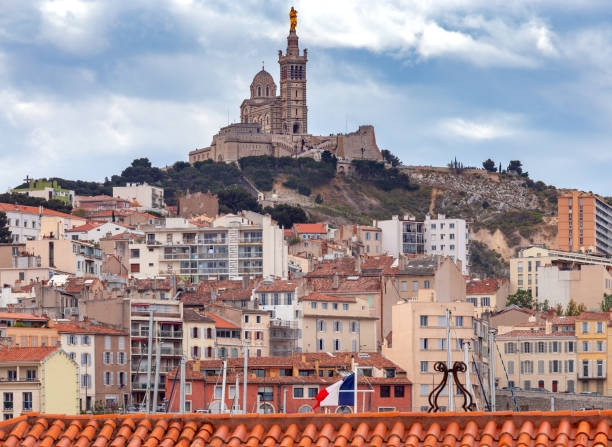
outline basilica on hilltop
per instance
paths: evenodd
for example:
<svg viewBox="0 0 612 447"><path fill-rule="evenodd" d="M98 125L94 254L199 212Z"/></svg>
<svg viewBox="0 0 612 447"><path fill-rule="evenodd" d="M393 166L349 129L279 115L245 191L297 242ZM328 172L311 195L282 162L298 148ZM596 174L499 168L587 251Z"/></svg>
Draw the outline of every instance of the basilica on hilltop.
<svg viewBox="0 0 612 447"><path fill-rule="evenodd" d="M300 51L297 33L297 11L292 7L289 14L290 27L285 54L279 49L278 62L280 71L279 82L279 92L277 96L277 85L272 75L263 68L255 76L250 86L250 97L242 102L240 109L240 123L231 124L220 129L214 137L211 146L194 150L189 153L190 163L207 160L234 162L244 157L261 155L282 156L307 156L319 158L322 151L328 150L342 160L363 159L382 160L380 151L376 144L373 126L368 125L360 126L356 132L323 136L315 136L308 133L307 78L308 49Z"/></svg>

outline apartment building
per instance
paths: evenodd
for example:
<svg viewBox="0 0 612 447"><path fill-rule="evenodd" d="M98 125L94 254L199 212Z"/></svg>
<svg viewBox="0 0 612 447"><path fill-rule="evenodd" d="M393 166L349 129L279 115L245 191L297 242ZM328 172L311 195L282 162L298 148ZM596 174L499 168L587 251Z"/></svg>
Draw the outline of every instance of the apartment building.
<svg viewBox="0 0 612 447"><path fill-rule="evenodd" d="M315 397L319 391L340 380L356 368L358 372L358 390L357 405L360 411L380 412L397 411L412 411L412 386L403 369L380 353L356 353L304 353L281 357L265 357L249 359L247 393L247 412L252 413L311 413L316 402ZM207 410L216 414L223 408L227 409L242 405L242 382L236 391L236 378L242 379L243 359L227 359L227 387L224 393L221 382L217 379L222 373L222 360L212 360L188 362L186 366L186 403L187 411ZM353 413L353 407L341 406L329 408L332 413ZM169 411L179 411L179 399L173 399ZM224 394L225 401L220 400Z"/></svg>
<svg viewBox="0 0 612 447"><path fill-rule="evenodd" d="M400 220L398 215L393 215L391 220L379 221L375 221L374 225L382 230L382 248L383 252L397 258L400 254L411 255L425 254L425 226L424 222L415 220L412 216L405 216Z"/></svg>
<svg viewBox="0 0 612 447"><path fill-rule="evenodd" d="M424 302L408 301L393 305L392 320L392 336L382 351L383 355L407 371L407 377L413 384L413 406L415 411L427 411L429 407L428 396L440 382L442 376L433 369L436 362L447 362L447 321L446 310L450 311L451 342L450 347L452 362L464 360L463 343L468 342L478 365L471 364L470 370L472 377L471 383L477 398L482 395L476 370L477 369L482 383L486 384L488 379L488 329L487 325L475 318L474 306L464 301L444 302ZM453 390L456 402L462 402L463 397L456 385ZM441 394L448 397L448 389ZM447 405L441 411L451 410ZM483 402L478 400L481 409Z"/></svg>
<svg viewBox="0 0 612 447"><path fill-rule="evenodd" d="M25 313L7 312L0 312L0 327L4 328L4 333L8 340L10 346L25 347L35 347L56 346L60 345L59 335L53 323L47 317L34 315Z"/></svg>
<svg viewBox="0 0 612 447"><path fill-rule="evenodd" d="M145 183L141 184L133 183L129 183L125 186L117 186L113 187L113 197L124 199L129 201L132 205L132 207L142 210L157 210L164 209L165 205L164 200L164 192L163 188L153 186Z"/></svg>
<svg viewBox="0 0 612 447"><path fill-rule="evenodd" d="M215 357L215 339L216 341L215 326L216 320L205 314L191 309L185 308L183 312L183 355L188 360L210 359Z"/></svg>
<svg viewBox="0 0 612 447"><path fill-rule="evenodd" d="M585 305L588 310L599 310L603 295L612 293L612 268L602 265L577 264L567 268L554 262L552 266L540 266L537 273L538 296L540 301L547 300L552 307L560 304L565 308L571 300Z"/></svg>
<svg viewBox="0 0 612 447"><path fill-rule="evenodd" d="M484 312L494 312L497 310L505 308L509 291L509 283L506 278L494 279L496 278L484 279L473 278L466 281L466 301L474 305L477 317L481 317Z"/></svg>
<svg viewBox="0 0 612 447"><path fill-rule="evenodd" d="M578 379L580 383L578 391L582 393L592 393L603 394L607 389L607 367L608 353L607 349L608 327L610 320L610 313L606 312L585 312L575 318L575 331L577 339L577 361Z"/></svg>
<svg viewBox="0 0 612 447"><path fill-rule="evenodd" d="M300 352L302 348L302 338L301 334L302 322L302 306L298 298L298 282L293 280L274 280L267 278L254 289L253 295L258 305L259 309L270 312L270 355L277 356L291 355L296 352Z"/></svg>
<svg viewBox="0 0 612 447"><path fill-rule="evenodd" d="M558 245L560 250L569 252L578 251L584 251L608 255L612 255L612 207L600 197L591 193L586 193L575 190L569 193L561 195L558 199Z"/></svg>
<svg viewBox="0 0 612 447"><path fill-rule="evenodd" d="M283 231L274 224L269 216L263 216L261 224L256 224L241 215L227 215L215 220L211 227L202 227L180 218L168 218L164 226L145 228L146 240L144 244L132 244L130 250L130 272L136 277L150 277L160 275L177 274L196 282L214 279L228 279L242 276L259 277L264 276L287 277L287 246L283 236Z"/></svg>
<svg viewBox="0 0 612 447"><path fill-rule="evenodd" d="M383 254L382 233L381 227L361 225L360 224L353 224L341 225L335 235L335 240L347 243L351 248L351 252L355 255L362 255L375 256ZM358 251L356 247L362 248Z"/></svg>
<svg viewBox="0 0 612 447"><path fill-rule="evenodd" d="M58 230L62 235L64 230L87 223L85 219L72 215L41 207L20 205L5 203L0 203L0 212L4 212L7 216L7 225L12 234L13 242L23 243L27 240L31 240L38 239L41 234L47 234L52 230L57 238ZM46 226L52 229L45 228Z"/></svg>
<svg viewBox="0 0 612 447"><path fill-rule="evenodd" d="M464 219L458 219L448 218L442 214L438 214L437 218L433 219L427 213L424 224L424 254L447 256L456 261L461 261L462 270L464 275L469 274L469 246L470 238L469 227Z"/></svg>
<svg viewBox="0 0 612 447"><path fill-rule="evenodd" d="M102 408L112 411L120 407L124 408L129 404L130 390L130 351L129 334L105 325L94 323L88 320L82 321L60 321L55 324L55 328L60 335L61 347L78 365L80 387L79 402L80 411L89 411Z"/></svg>
<svg viewBox="0 0 612 447"><path fill-rule="evenodd" d="M102 237L114 236L126 233L132 233L138 236L144 237L144 233L138 230L113 222L108 222L104 223L90 223L66 230L65 233L67 239L76 240L95 242L99 242Z"/></svg>
<svg viewBox="0 0 612 447"><path fill-rule="evenodd" d="M42 268L51 268L56 269L62 272L78 276L97 276L101 275L103 258L101 249L91 243L80 241L49 239L42 239L38 240L30 240L26 241L26 250L36 256L40 256Z"/></svg>
<svg viewBox="0 0 612 447"><path fill-rule="evenodd" d="M139 403L144 401L147 387L147 374L150 368L154 368L154 360L149 367L148 361L148 342L150 332L152 337L152 354L156 353L158 343L160 347L160 387L157 401L161 403L167 394L164 386L166 374L178 366L183 355L183 303L171 297L168 290L160 293L155 290L146 291L144 285L139 287L142 291L134 295L130 300L131 356L131 370L132 402ZM150 324L151 314L153 318L153 325Z"/></svg>
<svg viewBox="0 0 612 447"><path fill-rule="evenodd" d="M565 271L577 268L578 265L600 265L608 268L612 268L612 260L605 257L590 254L578 253L549 249L543 246L536 245L520 249L517 257L509 259L510 273L510 288L509 293L513 294L519 289L530 290L533 297L539 300L543 300L540 293L538 273L540 267L555 265L561 270Z"/></svg>
<svg viewBox="0 0 612 447"><path fill-rule="evenodd" d="M302 348L304 352L371 352L377 350L377 323L378 319L367 300L361 297L340 295L336 296L314 292L300 298L303 308L302 333Z"/></svg>
<svg viewBox="0 0 612 447"><path fill-rule="evenodd" d="M328 223L315 223L311 224L301 223L297 223L293 225L292 231L294 235L301 239L328 239Z"/></svg>
<svg viewBox="0 0 612 447"><path fill-rule="evenodd" d="M57 346L48 347L0 347L0 394L2 398L2 416L5 420L20 416L26 412L33 412L63 414L78 414L79 410L78 401L78 375L76 363L68 357L66 353Z"/></svg>
<svg viewBox="0 0 612 447"><path fill-rule="evenodd" d="M498 388L513 387L519 387L525 390L535 389L556 392L576 393L578 360L577 355L577 339L574 332L560 331L553 331L550 324L545 328L529 328L521 330L514 330L497 336L496 340L504 358L495 354L495 364L496 382Z"/></svg>

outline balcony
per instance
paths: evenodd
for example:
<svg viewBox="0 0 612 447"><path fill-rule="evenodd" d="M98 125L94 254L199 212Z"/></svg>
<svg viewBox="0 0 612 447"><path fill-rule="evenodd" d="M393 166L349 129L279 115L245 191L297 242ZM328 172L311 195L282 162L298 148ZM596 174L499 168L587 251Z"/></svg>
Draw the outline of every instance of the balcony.
<svg viewBox="0 0 612 447"><path fill-rule="evenodd" d="M239 267L239 273L242 274L261 274L263 271L263 267Z"/></svg>
<svg viewBox="0 0 612 447"><path fill-rule="evenodd" d="M159 333L160 338L161 337L170 338L182 338L183 336L183 331L179 331L161 330Z"/></svg>
<svg viewBox="0 0 612 447"><path fill-rule="evenodd" d="M161 355L166 356L182 356L182 349L177 348L161 347L160 351Z"/></svg>
<svg viewBox="0 0 612 447"><path fill-rule="evenodd" d="M238 256L240 258L246 259L257 258L261 258L263 257L263 253L261 252L240 252Z"/></svg>
<svg viewBox="0 0 612 447"><path fill-rule="evenodd" d="M256 243L261 244L262 242L262 237L244 237L239 239L239 243L242 244L249 244Z"/></svg>

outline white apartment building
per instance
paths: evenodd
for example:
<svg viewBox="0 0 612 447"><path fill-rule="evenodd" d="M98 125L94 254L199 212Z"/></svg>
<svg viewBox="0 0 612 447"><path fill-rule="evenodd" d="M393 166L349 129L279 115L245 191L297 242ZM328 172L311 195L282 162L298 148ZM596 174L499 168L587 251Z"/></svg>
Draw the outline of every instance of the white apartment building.
<svg viewBox="0 0 612 447"><path fill-rule="evenodd" d="M141 278L172 274L189 277L195 282L212 279L229 279L244 276L286 277L288 266L288 248L283 236L283 230L273 223L269 216L263 216L261 224L257 224L241 215L225 215L215 220L209 228L192 224L185 219L177 218L167 218L164 226L149 227L145 229L145 243L130 245L130 269L133 276Z"/></svg>
<svg viewBox="0 0 612 447"><path fill-rule="evenodd" d="M113 236L127 232L133 234L144 236L143 232L125 226L114 222L107 222L102 224L87 224L65 230L65 238L73 240L78 240L95 242L99 242L100 239L109 235Z"/></svg>
<svg viewBox="0 0 612 447"><path fill-rule="evenodd" d="M163 188L153 186L146 184L129 183L125 186L113 187L113 197L119 198L138 203L137 209L142 210L146 210L163 209L165 205L164 200L164 192Z"/></svg>
<svg viewBox="0 0 612 447"><path fill-rule="evenodd" d="M40 231L40 225L42 213L42 208L29 206L17 205L0 203L0 212L4 212L7 217L7 225L12 234L13 242L24 242L29 239L37 239Z"/></svg>
<svg viewBox="0 0 612 447"><path fill-rule="evenodd" d="M424 248L424 223L420 221L416 221L414 217L405 215L401 220L398 215L394 215L391 220L379 221L374 221L374 225L382 230L382 252L397 258L400 254L416 255L425 253Z"/></svg>
<svg viewBox="0 0 612 447"><path fill-rule="evenodd" d="M433 254L451 257L455 261L461 261L463 275L469 274L469 267L468 263L470 238L468 225L464 219L451 219L442 214L438 214L438 219L433 219L427 214L424 225L424 248L425 254Z"/></svg>

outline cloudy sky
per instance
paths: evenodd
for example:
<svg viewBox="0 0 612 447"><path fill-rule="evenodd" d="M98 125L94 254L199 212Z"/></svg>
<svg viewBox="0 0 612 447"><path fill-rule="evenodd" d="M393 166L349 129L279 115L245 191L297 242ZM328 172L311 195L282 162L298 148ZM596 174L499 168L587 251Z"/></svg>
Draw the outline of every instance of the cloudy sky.
<svg viewBox="0 0 612 447"><path fill-rule="evenodd" d="M298 11L300 46L309 48L309 130L316 134L350 131L367 122L375 125L378 145L399 155L405 164L444 165L455 157L466 165L479 165L488 157L506 165L510 159L520 159L532 177L562 187L575 187L612 196L612 3L608 0L496 0L331 1L307 0L290 3L281 1L101 0L0 0L0 190L4 191L26 177L54 176L98 181L119 172L135 158L147 156L157 167L187 159L188 150L207 146L218 127L239 119L239 106L263 60L278 82L277 50L285 48L289 8L293 4Z"/></svg>

